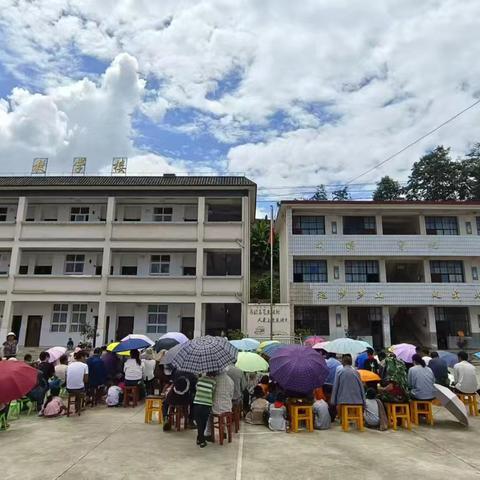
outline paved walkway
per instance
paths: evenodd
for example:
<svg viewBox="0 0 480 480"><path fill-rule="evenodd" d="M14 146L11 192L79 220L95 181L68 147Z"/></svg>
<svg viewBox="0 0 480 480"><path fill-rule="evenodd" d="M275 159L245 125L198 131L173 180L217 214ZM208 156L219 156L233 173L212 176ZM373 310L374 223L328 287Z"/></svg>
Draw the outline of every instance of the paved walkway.
<svg viewBox="0 0 480 480"><path fill-rule="evenodd" d="M0 457L2 461L1 480L108 479L144 479L159 478L163 480L204 479L252 480L261 479L356 479L382 480L407 479L410 474L422 480L459 478L466 479L480 478L480 417L473 418L468 430L453 420L445 409L435 409L436 427L420 426L411 431L372 431L343 433L337 423L330 431L292 434L270 432L266 428L242 424L242 433L235 436L233 443L222 446L209 444L204 450L195 445L195 432L191 431L164 433L157 424L143 424L143 407L132 409L109 409L99 406L88 410L80 417L53 419L26 417L11 422L11 428L6 432L0 432Z"/></svg>

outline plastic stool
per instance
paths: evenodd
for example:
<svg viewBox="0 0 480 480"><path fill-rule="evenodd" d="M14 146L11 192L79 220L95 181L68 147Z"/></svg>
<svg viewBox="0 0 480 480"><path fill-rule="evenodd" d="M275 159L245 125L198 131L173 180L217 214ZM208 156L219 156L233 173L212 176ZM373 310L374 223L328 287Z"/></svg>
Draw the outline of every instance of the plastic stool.
<svg viewBox="0 0 480 480"><path fill-rule="evenodd" d="M7 428L7 421L6 417L4 413L0 414L0 430L6 430Z"/></svg>
<svg viewBox="0 0 480 480"><path fill-rule="evenodd" d="M18 400L18 401L21 405L21 409L22 413L27 407L27 415L29 416L31 413L33 409L33 405L32 401L28 398L25 397Z"/></svg>
<svg viewBox="0 0 480 480"><path fill-rule="evenodd" d="M356 423L357 427L359 431L364 431L364 427L363 406L359 405L341 404L340 409L341 423L343 431L348 431L350 422Z"/></svg>
<svg viewBox="0 0 480 480"><path fill-rule="evenodd" d="M18 419L20 418L21 406L20 402L19 402L15 400L11 402L10 402L8 414L8 420L13 420Z"/></svg>
<svg viewBox="0 0 480 480"><path fill-rule="evenodd" d="M411 420L415 425L419 425L420 416L425 416L427 424L433 426L434 424L432 404L432 400L410 400Z"/></svg>
<svg viewBox="0 0 480 480"><path fill-rule="evenodd" d="M411 430L411 422L410 407L408 403L386 403L388 419L390 427L397 431L398 424L398 420L401 420L401 426L406 429Z"/></svg>
<svg viewBox="0 0 480 480"><path fill-rule="evenodd" d="M314 432L313 421L313 405L290 404L290 432L297 433L300 422L304 421L305 425L306 431L310 432Z"/></svg>
<svg viewBox="0 0 480 480"><path fill-rule="evenodd" d="M145 423L152 423L153 414L155 411L158 415L158 423L163 425L163 405L162 398L158 396L147 396L145 400Z"/></svg>
<svg viewBox="0 0 480 480"><path fill-rule="evenodd" d="M211 425L212 437L215 442L215 430L218 430L219 444L223 446L224 440L225 427L227 431L228 444L232 442L233 418L232 412L227 412L219 414L211 414Z"/></svg>
<svg viewBox="0 0 480 480"><path fill-rule="evenodd" d="M127 386L125 387L124 396L124 407L128 407L131 405L132 407L136 407L138 403L139 394L138 387L136 386Z"/></svg>
<svg viewBox="0 0 480 480"><path fill-rule="evenodd" d="M457 393L457 397L463 402L465 406L467 406L469 410L469 414L472 416L477 416L478 414L478 408L477 397L476 393L471 394L461 393Z"/></svg>

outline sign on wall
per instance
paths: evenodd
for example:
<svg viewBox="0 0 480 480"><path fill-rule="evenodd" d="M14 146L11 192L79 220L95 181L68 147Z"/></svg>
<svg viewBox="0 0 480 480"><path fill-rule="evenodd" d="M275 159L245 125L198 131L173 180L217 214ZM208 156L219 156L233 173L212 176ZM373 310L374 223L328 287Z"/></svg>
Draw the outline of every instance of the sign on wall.
<svg viewBox="0 0 480 480"><path fill-rule="evenodd" d="M72 170L72 175L85 175L86 171L86 164L87 160L86 157L74 157L73 161Z"/></svg>
<svg viewBox="0 0 480 480"><path fill-rule="evenodd" d="M34 175L46 175L47 172L48 158L36 158L33 160L31 174Z"/></svg>
<svg viewBox="0 0 480 480"><path fill-rule="evenodd" d="M113 157L111 174L125 174L126 176L127 170L127 164L128 158L126 157Z"/></svg>
<svg viewBox="0 0 480 480"><path fill-rule="evenodd" d="M248 337L270 337L270 304L260 304L252 303L248 305L247 324ZM273 304L273 337L289 337L291 334L290 311L290 304Z"/></svg>

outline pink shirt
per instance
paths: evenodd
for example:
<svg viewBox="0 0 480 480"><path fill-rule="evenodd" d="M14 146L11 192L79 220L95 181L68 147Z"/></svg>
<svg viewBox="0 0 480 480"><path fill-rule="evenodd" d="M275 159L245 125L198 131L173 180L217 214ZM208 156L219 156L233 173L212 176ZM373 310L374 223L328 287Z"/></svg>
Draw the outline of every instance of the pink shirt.
<svg viewBox="0 0 480 480"><path fill-rule="evenodd" d="M43 412L43 416L48 417L52 416L56 416L60 414L64 405L62 399L59 397L53 397L51 401L44 407Z"/></svg>

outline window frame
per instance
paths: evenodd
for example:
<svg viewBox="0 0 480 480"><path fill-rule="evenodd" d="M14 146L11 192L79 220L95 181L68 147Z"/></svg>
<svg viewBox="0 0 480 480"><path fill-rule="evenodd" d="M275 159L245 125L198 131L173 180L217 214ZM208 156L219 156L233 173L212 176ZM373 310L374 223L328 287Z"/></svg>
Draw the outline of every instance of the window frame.
<svg viewBox="0 0 480 480"><path fill-rule="evenodd" d="M168 304L148 304L147 309L146 334L153 334L166 333L168 328ZM164 318L164 322L159 320ZM153 318L156 321L152 321Z"/></svg>
<svg viewBox="0 0 480 480"><path fill-rule="evenodd" d="M62 303L58 303L53 305L52 315L50 325L50 332L57 333L66 333L67 331L68 324L69 304ZM61 319L64 317L63 322Z"/></svg>
<svg viewBox="0 0 480 480"><path fill-rule="evenodd" d="M325 216L317 215L292 215L292 235L326 235L325 222Z"/></svg>
<svg viewBox="0 0 480 480"><path fill-rule="evenodd" d="M342 217L343 235L376 235L377 231L376 216L372 215L345 215ZM346 225L346 221L350 221L348 220L352 221L353 225ZM363 219L363 222L358 221L354 223L353 219ZM367 221L370 226L368 229L366 225ZM363 223L363 227L360 229L360 223Z"/></svg>
<svg viewBox="0 0 480 480"><path fill-rule="evenodd" d="M160 223L169 223L173 222L173 207L171 206L157 206L153 208L153 215L152 213L153 222ZM170 210L170 213L164 211L166 210Z"/></svg>
<svg viewBox="0 0 480 480"><path fill-rule="evenodd" d="M78 333L82 332L80 327L87 324L88 304L86 303L73 303L72 306L70 320L70 325L69 332ZM81 319L84 318L84 321Z"/></svg>
<svg viewBox="0 0 480 480"><path fill-rule="evenodd" d="M459 235L459 226L458 217L454 216L445 216L432 215L424 217L425 225L425 230L427 235L443 235ZM454 227L447 225L448 220L456 222ZM433 221L433 223L429 228L429 224ZM448 232L456 232L454 233L446 233Z"/></svg>
<svg viewBox="0 0 480 480"><path fill-rule="evenodd" d="M463 331L466 337L471 336L471 322L470 313L468 307L457 307L439 306L434 308L435 321L440 323L447 322L449 331L448 336L457 336L459 330ZM449 315L453 314L454 310L460 308L465 313L463 321L462 319L461 321L466 323L460 329L458 324L459 320L457 319L450 320L448 317Z"/></svg>
<svg viewBox="0 0 480 480"><path fill-rule="evenodd" d="M171 255L169 254L154 254L150 256L150 263L149 274L153 276L166 276L170 275ZM158 265L158 271L154 272L154 268L153 267ZM163 267L168 267L164 269L167 271L162 271ZM153 259L158 257L158 261Z"/></svg>
<svg viewBox="0 0 480 480"><path fill-rule="evenodd" d="M350 260L345 260L344 269L345 267L345 283L380 283L380 268L378 260L352 260L348 259ZM369 275L376 276L377 280L369 280Z"/></svg>
<svg viewBox="0 0 480 480"><path fill-rule="evenodd" d="M84 274L85 264L85 254L67 254L65 259L64 270L64 275L79 275ZM69 272L68 266L73 265L73 270ZM81 267L82 268L77 271L77 267ZM73 259L69 259L69 257L73 257ZM77 257L82 257L81 260Z"/></svg>
<svg viewBox="0 0 480 480"><path fill-rule="evenodd" d="M90 206L84 207L72 206L74 207L70 207L70 221L74 223L85 223L89 222L90 216Z"/></svg>
<svg viewBox="0 0 480 480"><path fill-rule="evenodd" d="M326 260L320 259L293 259L293 283L328 283L328 265Z"/></svg>
<svg viewBox="0 0 480 480"><path fill-rule="evenodd" d="M459 260L430 260L430 279L432 283L465 283L465 270L464 266L463 261ZM434 280L434 275L441 276L436 278L442 278L439 280ZM452 275L456 279L451 280ZM461 276L461 280L458 280L458 276Z"/></svg>
<svg viewBox="0 0 480 480"><path fill-rule="evenodd" d="M0 222L3 223L7 222L8 216L8 207L0 206ZM5 218L2 218L3 217Z"/></svg>

